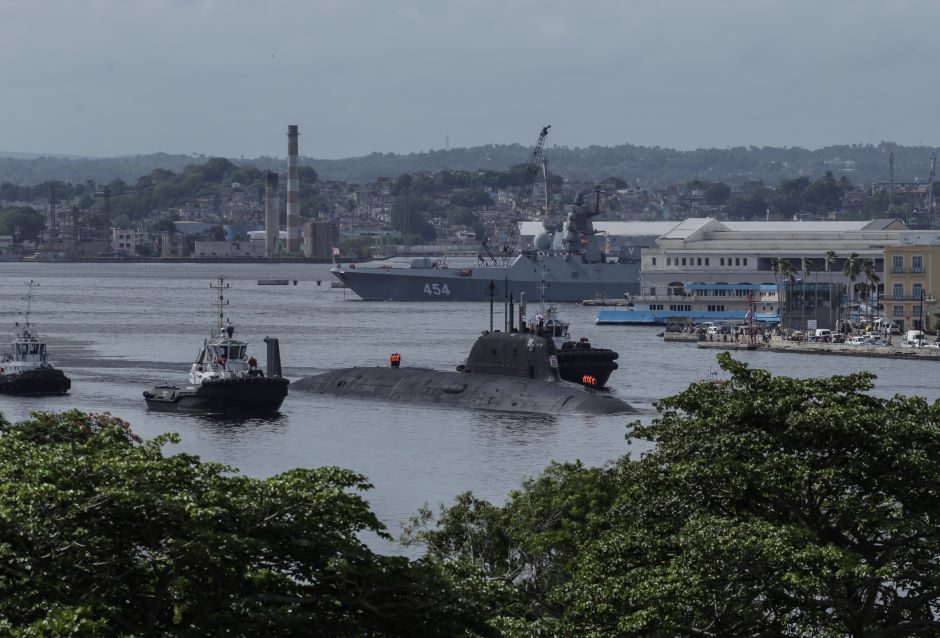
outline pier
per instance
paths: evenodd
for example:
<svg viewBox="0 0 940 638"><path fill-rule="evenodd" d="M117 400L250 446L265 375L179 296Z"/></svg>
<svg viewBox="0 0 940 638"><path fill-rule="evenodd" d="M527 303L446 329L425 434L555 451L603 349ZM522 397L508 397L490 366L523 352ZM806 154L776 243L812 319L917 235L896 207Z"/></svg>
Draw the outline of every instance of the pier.
<svg viewBox="0 0 940 638"><path fill-rule="evenodd" d="M673 333L667 332L663 334L664 342L695 342L698 348L716 350L763 350L774 352L884 358L925 360L940 360L940 348L930 347L914 347L899 345L856 345L841 343L833 343L785 340L777 336L772 337L769 342L751 342L745 338L736 341L731 338L727 341L722 339L708 340L701 340L693 333Z"/></svg>

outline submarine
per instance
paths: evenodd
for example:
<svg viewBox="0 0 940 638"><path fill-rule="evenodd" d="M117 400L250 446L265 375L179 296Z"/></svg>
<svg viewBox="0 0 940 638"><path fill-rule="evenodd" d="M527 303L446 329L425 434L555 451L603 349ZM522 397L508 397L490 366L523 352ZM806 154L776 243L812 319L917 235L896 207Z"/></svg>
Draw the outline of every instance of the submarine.
<svg viewBox="0 0 940 638"><path fill-rule="evenodd" d="M636 412L632 406L612 394L608 389L597 384L597 378L585 375L582 383L573 383L562 378L558 359L559 351L550 335L516 330L510 318L509 331L485 331L476 339L465 362L452 372L421 368L400 367L400 355L392 355L391 367L355 367L336 370L300 379L292 384L294 390L343 397L503 411L551 414L615 414Z"/></svg>

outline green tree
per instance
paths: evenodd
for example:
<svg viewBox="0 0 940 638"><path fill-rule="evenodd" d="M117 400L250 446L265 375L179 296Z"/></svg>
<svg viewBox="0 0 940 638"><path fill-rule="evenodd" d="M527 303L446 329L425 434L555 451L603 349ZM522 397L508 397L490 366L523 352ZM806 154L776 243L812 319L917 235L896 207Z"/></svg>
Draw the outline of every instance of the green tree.
<svg viewBox="0 0 940 638"><path fill-rule="evenodd" d="M657 405L661 417L649 425L634 424L629 435L653 441L657 446L639 462L622 464L623 490L609 517L619 525L586 547L562 599L568 605L565 620L571 634L599 636L936 636L940 629L935 610L940 600L940 582L934 562L940 551L938 456L940 452L940 406L917 398L878 399L870 395L873 377L867 373L824 379L792 379L750 369L725 353L718 358L728 380L698 383Z"/></svg>
<svg viewBox="0 0 940 638"><path fill-rule="evenodd" d="M709 185L705 190L704 195L706 203L712 206L719 206L725 204L731 196L731 190L729 186L721 182L720 182Z"/></svg>
<svg viewBox="0 0 940 638"><path fill-rule="evenodd" d="M849 280L850 284L849 289L851 293L857 292L855 289L855 282L862 273L862 260L858 254L853 252L845 260L843 264L843 275Z"/></svg>
<svg viewBox="0 0 940 638"><path fill-rule="evenodd" d="M43 214L28 206L17 206L0 210L0 234L15 235L17 241L29 240L33 241L37 240L40 234L45 228L45 218Z"/></svg>
<svg viewBox="0 0 940 638"><path fill-rule="evenodd" d="M119 418L73 412L39 415L14 426L0 419L0 545L0 630L5 635L68 635L203 636L207 635L352 636L454 636L473 628L478 594L470 596L472 583L455 584L451 575L429 562L375 555L359 538L365 533L388 537L360 494L370 486L361 475L337 468L295 469L264 480L240 476L232 468L163 450L177 438L169 434L142 443Z"/></svg>

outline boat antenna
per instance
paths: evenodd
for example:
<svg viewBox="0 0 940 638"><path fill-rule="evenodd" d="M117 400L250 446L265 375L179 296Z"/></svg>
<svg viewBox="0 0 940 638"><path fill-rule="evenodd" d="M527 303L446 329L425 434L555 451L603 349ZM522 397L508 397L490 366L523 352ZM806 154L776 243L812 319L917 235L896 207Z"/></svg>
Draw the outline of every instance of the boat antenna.
<svg viewBox="0 0 940 638"><path fill-rule="evenodd" d="M492 279L487 288L489 293L490 305L490 323L489 332L492 333L493 332L494 302L496 288L495 283Z"/></svg>
<svg viewBox="0 0 940 638"><path fill-rule="evenodd" d="M30 314L32 290L34 286L38 287L40 283L33 281L35 280L30 280L26 285L28 286L28 290L27 295L25 299L27 302L26 308L24 316L25 328L28 329L30 328L29 316Z"/></svg>
<svg viewBox="0 0 940 638"><path fill-rule="evenodd" d="M224 297L224 290L228 289L230 285L224 283L224 276L220 274L218 277L218 285L210 284L210 288L218 290L218 329L221 331L224 327L224 306L228 305L228 301Z"/></svg>

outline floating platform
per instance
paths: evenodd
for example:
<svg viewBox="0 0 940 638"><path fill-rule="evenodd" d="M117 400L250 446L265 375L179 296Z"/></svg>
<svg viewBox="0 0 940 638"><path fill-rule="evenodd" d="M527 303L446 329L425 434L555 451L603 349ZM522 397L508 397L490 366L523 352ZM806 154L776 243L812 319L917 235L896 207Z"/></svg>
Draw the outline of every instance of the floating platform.
<svg viewBox="0 0 940 638"><path fill-rule="evenodd" d="M257 281L257 285L288 285L292 282L287 279L263 279ZM297 280L293 280L294 285L297 285Z"/></svg>

